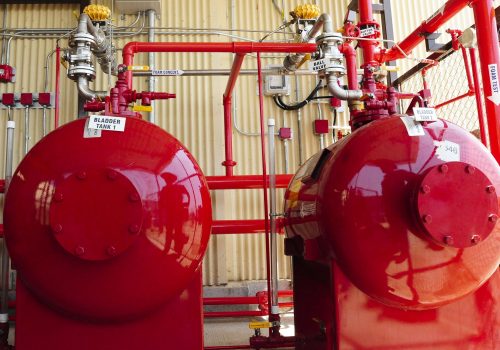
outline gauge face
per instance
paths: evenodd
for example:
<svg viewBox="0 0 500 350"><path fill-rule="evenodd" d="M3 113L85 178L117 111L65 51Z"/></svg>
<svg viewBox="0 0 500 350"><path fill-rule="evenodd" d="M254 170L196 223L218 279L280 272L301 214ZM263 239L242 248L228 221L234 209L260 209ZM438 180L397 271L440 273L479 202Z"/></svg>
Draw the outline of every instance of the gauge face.
<svg viewBox="0 0 500 350"><path fill-rule="evenodd" d="M417 133L409 129L401 117L392 117L373 122L359 129L339 144L328 147L330 154L316 170L315 177L288 190L295 208L315 208L313 212L301 219L290 215L288 232L303 237L306 257L308 247L319 247L322 251L320 258L333 257L351 282L364 292L384 304L405 309L424 309L438 307L475 291L496 271L500 262L500 227L498 223L498 191L500 187L500 170L495 160L483 146L467 132L452 124L442 121L430 123ZM312 234L311 221L316 225L316 235Z"/></svg>
<svg viewBox="0 0 500 350"><path fill-rule="evenodd" d="M117 320L137 317L154 309L180 293L191 280L200 264L206 249L211 227L211 202L206 181L195 160L180 142L157 126L141 120L128 118L123 131L102 131L99 137L84 137L85 119L77 120L57 129L39 142L28 154L18 167L11 182L6 199L4 218L8 248L21 280L37 297L54 308L84 318Z"/></svg>

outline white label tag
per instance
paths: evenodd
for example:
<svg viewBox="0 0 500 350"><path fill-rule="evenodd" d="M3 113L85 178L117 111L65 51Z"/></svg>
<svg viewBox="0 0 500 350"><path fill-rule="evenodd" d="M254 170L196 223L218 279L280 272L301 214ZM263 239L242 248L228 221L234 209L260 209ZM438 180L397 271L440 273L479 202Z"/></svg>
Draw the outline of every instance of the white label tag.
<svg viewBox="0 0 500 350"><path fill-rule="evenodd" d="M498 94L500 91L499 81L498 72L498 68L497 64L489 64L488 67L490 79L492 94Z"/></svg>
<svg viewBox="0 0 500 350"><path fill-rule="evenodd" d="M432 121L436 121L438 120L436 112L437 111L433 108L415 107L413 109L415 121L423 121L427 122Z"/></svg>
<svg viewBox="0 0 500 350"><path fill-rule="evenodd" d="M153 70L151 71L153 76L179 76L184 74L184 71L182 70L177 69L173 70Z"/></svg>
<svg viewBox="0 0 500 350"><path fill-rule="evenodd" d="M85 125L84 129L83 138L97 138L101 137L102 131L97 129L89 129L88 124L89 126L89 120L91 119L87 119Z"/></svg>
<svg viewBox="0 0 500 350"><path fill-rule="evenodd" d="M360 30L360 37L365 37L373 35L376 33L374 27L369 27Z"/></svg>
<svg viewBox="0 0 500 350"><path fill-rule="evenodd" d="M436 157L441 160L447 162L460 161L460 145L456 143L449 141L445 140L443 141L434 141L434 145L436 146Z"/></svg>
<svg viewBox="0 0 500 350"><path fill-rule="evenodd" d="M413 118L408 116L403 116L401 117L400 117L406 128L409 136L421 136L425 135L424 129L423 128L421 124Z"/></svg>
<svg viewBox="0 0 500 350"><path fill-rule="evenodd" d="M116 117L101 115L89 115L89 121L88 128L91 129L103 130L114 131L124 132L125 129L126 119L125 117Z"/></svg>
<svg viewBox="0 0 500 350"><path fill-rule="evenodd" d="M314 71L318 71L323 70L327 68L327 64L325 59L319 59L321 60L316 60L311 62L311 70Z"/></svg>

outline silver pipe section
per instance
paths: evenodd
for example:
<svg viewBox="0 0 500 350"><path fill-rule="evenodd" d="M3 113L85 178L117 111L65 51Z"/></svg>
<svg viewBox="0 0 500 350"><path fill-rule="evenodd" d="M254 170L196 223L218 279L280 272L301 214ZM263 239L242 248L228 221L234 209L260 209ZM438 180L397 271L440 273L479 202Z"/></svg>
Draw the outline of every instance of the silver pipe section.
<svg viewBox="0 0 500 350"><path fill-rule="evenodd" d="M0 323L8 323L8 301L10 262L8 251L4 239L2 247L1 269L0 273L1 277L2 291L0 298ZM5 194L7 191L12 178L13 170L14 137L15 127L15 122L10 119L10 107L9 110L9 119L7 123L6 152L5 175Z"/></svg>
<svg viewBox="0 0 500 350"><path fill-rule="evenodd" d="M232 70L226 69L201 69L199 70L182 70L182 73L178 76L229 76ZM262 69L263 74L288 75L301 75L299 76L308 75L317 75L317 72L307 70L285 71L279 68L269 68L265 69ZM153 72L151 71L133 71L133 76L143 77L146 76L152 76ZM257 75L257 69L246 69L239 72L240 75ZM159 76L168 76L166 75L156 75Z"/></svg>
<svg viewBox="0 0 500 350"><path fill-rule="evenodd" d="M327 87L331 95L341 100L359 100L363 96L363 92L360 90L345 90L339 85L338 81L338 77L332 74L326 76L327 82Z"/></svg>
<svg viewBox="0 0 500 350"><path fill-rule="evenodd" d="M308 32L305 37L300 41L304 43L312 41L317 35L322 28L322 33L333 33L333 26L331 18L329 14L323 12L317 19L313 26ZM283 65L286 70L293 71L297 70L299 64L305 56L304 54L292 54L294 55L289 55L284 59Z"/></svg>
<svg viewBox="0 0 500 350"><path fill-rule="evenodd" d="M148 23L149 27L148 32L148 42L155 42L155 18L156 12L150 8L146 12L148 19ZM156 123L154 101L151 101L151 110L149 113L149 121L154 124ZM148 55L148 64L151 70L155 68L155 54L151 51ZM155 91L155 77L151 76L148 80L148 91Z"/></svg>
<svg viewBox="0 0 500 350"><path fill-rule="evenodd" d="M271 281L270 285L271 287L270 294L271 292L271 314L279 314L278 297L278 269L277 246L276 203L276 186L275 151L274 133L275 131L275 120L271 118L268 121L268 135L269 157L269 199L270 203L269 207L270 211L269 215L270 219L270 232L269 239L270 255L269 259L270 263Z"/></svg>
<svg viewBox="0 0 500 350"><path fill-rule="evenodd" d="M29 148L30 133L29 122L29 107L25 107L24 120L24 154L25 156L28 152Z"/></svg>
<svg viewBox="0 0 500 350"><path fill-rule="evenodd" d="M2 38L1 58L1 64L5 64L4 63L6 52L6 39L4 35ZM7 18L7 4L4 4L3 9L3 16L2 27L2 31L4 31L6 30Z"/></svg>
<svg viewBox="0 0 500 350"><path fill-rule="evenodd" d="M42 133L43 137L45 137L47 133L47 120L46 109L47 108L43 107L42 122Z"/></svg>
<svg viewBox="0 0 500 350"><path fill-rule="evenodd" d="M79 94L82 98L84 98L88 100L95 99L95 98L104 99L107 95L107 91L95 91L89 88L89 81L87 77L82 75L83 76L78 76L77 82L77 86Z"/></svg>

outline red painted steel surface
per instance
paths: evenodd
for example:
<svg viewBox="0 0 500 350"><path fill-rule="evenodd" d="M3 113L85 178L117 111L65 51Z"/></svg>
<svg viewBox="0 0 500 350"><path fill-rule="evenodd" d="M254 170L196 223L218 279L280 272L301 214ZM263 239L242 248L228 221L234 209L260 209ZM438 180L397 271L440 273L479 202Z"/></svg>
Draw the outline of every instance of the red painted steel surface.
<svg viewBox="0 0 500 350"><path fill-rule="evenodd" d="M385 304L407 309L424 309L438 307L456 300L474 291L496 271L500 262L500 224L493 225L491 215L498 215L498 190L500 186L500 169L495 160L479 141L462 129L448 122L438 121L423 127L424 136L410 136L401 118L391 117L372 122L312 158L301 167L286 193L285 209L288 237L298 235L304 239L304 257L309 260L328 261L334 257L353 284L372 297ZM456 240L467 239L477 234L486 237L481 243L463 249L437 244L419 224L418 205L421 210L425 206L434 208L443 227L458 229L457 225L448 223L455 221L463 226L462 231L450 233ZM433 179L428 185L435 195L431 200L416 203L422 182L430 180L430 172L451 160L463 163L450 163L454 174L451 179L443 182ZM467 164L476 169L475 175L467 174ZM461 199L460 203L451 203L449 199ZM441 233L438 228L433 228L432 233ZM475 181L484 188L475 187ZM456 215L457 205L462 206ZM467 228L480 231L463 231ZM458 166L464 173L459 175Z"/></svg>
<svg viewBox="0 0 500 350"><path fill-rule="evenodd" d="M179 294L167 300L153 312L136 319L113 322L91 322L75 317L70 317L51 308L46 304L40 302L27 288L21 280L17 282L16 336L16 350L158 350L162 349L197 350L203 350L203 338L201 302L201 268L194 273L192 280L181 290ZM130 306L139 301L138 299L127 299ZM92 296L81 294L81 301ZM121 299L123 295L119 294L114 299ZM142 298L148 298L146 293ZM61 280L60 285L65 282Z"/></svg>
<svg viewBox="0 0 500 350"><path fill-rule="evenodd" d="M102 137L83 138L86 119L77 120L57 129L38 143L21 162L12 180L6 199L4 218L8 248L21 280L36 297L51 308L70 314L75 318L97 320L124 320L142 316L156 309L180 293L193 278L206 249L211 227L211 206L208 188L201 171L188 151L173 137L155 125L138 119L127 118L124 132L102 131Z"/></svg>

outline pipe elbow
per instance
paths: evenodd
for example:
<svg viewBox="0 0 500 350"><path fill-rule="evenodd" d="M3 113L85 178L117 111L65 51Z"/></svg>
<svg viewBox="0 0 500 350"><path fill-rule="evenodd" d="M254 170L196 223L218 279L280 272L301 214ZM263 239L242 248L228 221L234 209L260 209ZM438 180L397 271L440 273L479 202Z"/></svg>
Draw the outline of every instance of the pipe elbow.
<svg viewBox="0 0 500 350"><path fill-rule="evenodd" d="M360 100L364 93L360 90L344 90L338 83L338 78L334 76L330 75L327 79L327 87L331 95L341 100Z"/></svg>
<svg viewBox="0 0 500 350"><path fill-rule="evenodd" d="M103 99L107 96L107 91L95 91L91 89L90 88L88 84L88 80L87 78L83 76L79 76L77 82L78 95L87 100L91 100L96 98Z"/></svg>

